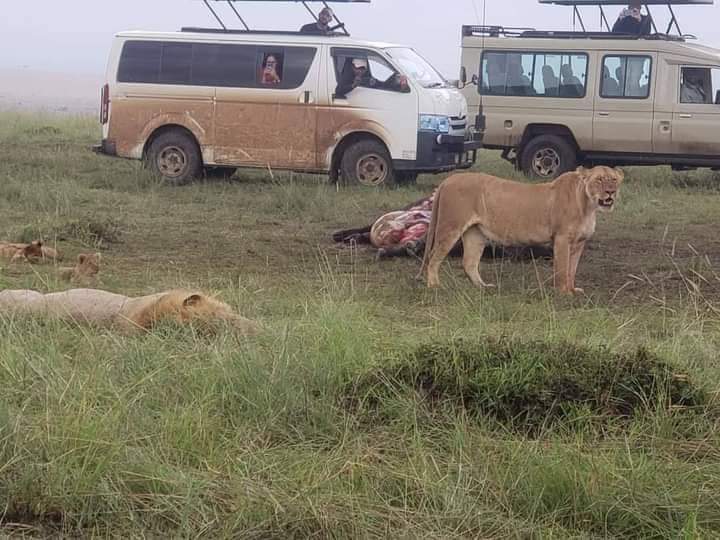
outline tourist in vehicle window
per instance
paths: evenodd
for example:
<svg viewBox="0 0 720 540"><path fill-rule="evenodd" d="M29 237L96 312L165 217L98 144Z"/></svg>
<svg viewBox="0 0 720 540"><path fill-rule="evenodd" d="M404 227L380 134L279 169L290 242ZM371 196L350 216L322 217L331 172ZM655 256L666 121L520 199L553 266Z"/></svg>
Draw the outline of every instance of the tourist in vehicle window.
<svg viewBox="0 0 720 540"><path fill-rule="evenodd" d="M261 84L265 86L278 86L282 81L282 53L272 52L264 55L260 80Z"/></svg>
<svg viewBox="0 0 720 540"><path fill-rule="evenodd" d="M681 103L696 104L710 104L712 99L711 92L706 83L710 81L710 70L705 68L682 68L681 93Z"/></svg>
<svg viewBox="0 0 720 540"><path fill-rule="evenodd" d="M358 87L392 90L403 92L409 91L409 86L406 78L402 76L383 60L378 57L357 57L346 59L340 75L340 79L335 92L336 97L343 99L353 90Z"/></svg>

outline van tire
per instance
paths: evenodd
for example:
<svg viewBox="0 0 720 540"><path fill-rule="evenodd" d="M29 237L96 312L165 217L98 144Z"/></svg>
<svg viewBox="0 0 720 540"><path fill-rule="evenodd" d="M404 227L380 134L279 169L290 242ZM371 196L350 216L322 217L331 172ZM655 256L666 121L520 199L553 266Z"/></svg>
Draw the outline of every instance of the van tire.
<svg viewBox="0 0 720 540"><path fill-rule="evenodd" d="M199 147L193 137L178 130L171 130L160 134L153 140L148 150L146 157L147 166L155 174L161 177L167 182L173 185L183 185L201 176L202 170L202 158Z"/></svg>
<svg viewBox="0 0 720 540"><path fill-rule="evenodd" d="M363 139L349 146L343 154L341 161L341 181L347 185L361 185L371 187L394 185L395 180L395 174L393 170L392 161L388 152L384 145L378 141L370 139Z"/></svg>
<svg viewBox="0 0 720 540"><path fill-rule="evenodd" d="M571 142L564 138L556 135L539 135L529 141L522 150L520 161L521 168L527 177L542 180L551 180L564 173L577 168L577 153Z"/></svg>

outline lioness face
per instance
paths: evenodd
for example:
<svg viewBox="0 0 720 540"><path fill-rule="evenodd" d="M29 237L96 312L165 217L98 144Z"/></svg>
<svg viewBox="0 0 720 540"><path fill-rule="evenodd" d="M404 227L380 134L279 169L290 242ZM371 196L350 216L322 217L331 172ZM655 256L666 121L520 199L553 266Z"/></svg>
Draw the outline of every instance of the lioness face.
<svg viewBox="0 0 720 540"><path fill-rule="evenodd" d="M624 178L624 174L621 169L602 166L599 166L592 169L584 171L587 175L586 180L586 192L589 198L594 202L601 211L612 211L616 201L620 186Z"/></svg>

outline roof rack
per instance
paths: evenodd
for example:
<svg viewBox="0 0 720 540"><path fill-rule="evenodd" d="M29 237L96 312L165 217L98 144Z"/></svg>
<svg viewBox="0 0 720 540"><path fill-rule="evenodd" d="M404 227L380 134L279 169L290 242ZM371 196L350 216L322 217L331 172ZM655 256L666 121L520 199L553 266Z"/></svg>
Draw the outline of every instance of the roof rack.
<svg viewBox="0 0 720 540"><path fill-rule="evenodd" d="M578 21L583 32L587 31L579 7L586 6L594 6L599 8L601 17L601 27L604 26L607 31L611 31L610 25L607 18L604 10L604 6L618 6L627 5L627 0L538 0L542 4L568 6L573 7L573 27ZM694 38L694 36L683 34L680 28L678 20L672 6L698 6L703 5L707 6L714 5L714 0L643 0L642 2L650 18L651 26L655 35L662 35L657 28L649 6L666 6L671 14L671 18L664 35L669 35L674 27L677 31L677 35L686 38Z"/></svg>
<svg viewBox="0 0 720 540"><path fill-rule="evenodd" d="M643 35L623 34L608 32L576 31L555 31L537 30L533 28L516 28L497 26L484 26L466 25L462 27L462 36L508 37L531 38L564 39L593 39L616 40L642 40L685 41L685 36L679 36L656 33L658 34Z"/></svg>
<svg viewBox="0 0 720 540"><path fill-rule="evenodd" d="M321 3L323 7L329 8L328 3L370 3L372 0L203 0L203 2L208 9L221 26L219 29L187 28L183 28L182 31L225 33L263 33L296 34L300 32L271 32L255 30L250 30L250 28L238 11L234 4L238 2L275 2L298 3L302 4L317 22L318 17L308 4L313 2L316 3ZM227 4L234 14L244 27L244 29L229 29L216 10L212 7L211 2L217 3L221 2ZM333 18L337 24L330 28L329 36L339 30L346 36L350 35L346 29L344 24L333 12Z"/></svg>

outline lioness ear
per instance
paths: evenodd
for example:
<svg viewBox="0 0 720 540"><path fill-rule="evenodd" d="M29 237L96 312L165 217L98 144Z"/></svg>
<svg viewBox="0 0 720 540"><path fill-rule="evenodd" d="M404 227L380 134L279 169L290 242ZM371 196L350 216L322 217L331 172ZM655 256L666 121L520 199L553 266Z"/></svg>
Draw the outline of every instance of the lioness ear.
<svg viewBox="0 0 720 540"><path fill-rule="evenodd" d="M619 183L623 181L625 177L625 173L624 170L618 167L615 167L614 169L617 175L617 178Z"/></svg>
<svg viewBox="0 0 720 540"><path fill-rule="evenodd" d="M591 175L592 170L588 169L583 166L579 166L576 170L576 173L580 176L582 181L587 181L588 179Z"/></svg>
<svg viewBox="0 0 720 540"><path fill-rule="evenodd" d="M83 264L85 261L87 257L85 254L79 254L77 259L79 264Z"/></svg>
<svg viewBox="0 0 720 540"><path fill-rule="evenodd" d="M202 295L198 294L194 294L189 296L184 299L183 304L184 307L188 307L197 305L203 301L203 299Z"/></svg>

